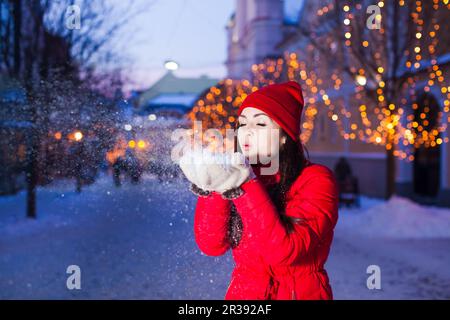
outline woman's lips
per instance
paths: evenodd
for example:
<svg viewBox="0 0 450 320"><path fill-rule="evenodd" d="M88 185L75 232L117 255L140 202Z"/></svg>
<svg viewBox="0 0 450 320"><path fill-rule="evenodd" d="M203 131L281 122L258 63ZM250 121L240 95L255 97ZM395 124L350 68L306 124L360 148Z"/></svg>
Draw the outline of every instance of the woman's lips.
<svg viewBox="0 0 450 320"><path fill-rule="evenodd" d="M243 146L244 150L249 150L250 149L250 145L248 144L244 144Z"/></svg>

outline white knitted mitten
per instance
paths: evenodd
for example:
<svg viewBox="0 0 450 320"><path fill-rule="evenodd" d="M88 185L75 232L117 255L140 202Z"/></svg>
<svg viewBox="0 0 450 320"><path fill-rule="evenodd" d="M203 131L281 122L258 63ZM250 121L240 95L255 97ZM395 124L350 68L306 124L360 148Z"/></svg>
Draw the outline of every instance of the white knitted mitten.
<svg viewBox="0 0 450 320"><path fill-rule="evenodd" d="M181 169L188 180L203 190L214 191L221 193L234 188L238 187L248 179L254 177L254 174L244 155L236 152L232 154L226 153L212 153L204 149L203 150L194 152L193 151L185 153L180 159L179 164Z"/></svg>

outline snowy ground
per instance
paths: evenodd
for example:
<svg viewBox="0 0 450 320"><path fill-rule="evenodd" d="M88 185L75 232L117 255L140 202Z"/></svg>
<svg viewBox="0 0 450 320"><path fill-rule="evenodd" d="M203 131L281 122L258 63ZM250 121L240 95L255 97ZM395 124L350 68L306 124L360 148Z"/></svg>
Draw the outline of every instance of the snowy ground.
<svg viewBox="0 0 450 320"><path fill-rule="evenodd" d="M149 175L140 185L125 184L120 188L113 187L111 177L103 176L95 184L84 189L81 194L75 194L73 182L63 182L38 190L39 219L35 222L24 219L24 194L0 198L0 299L18 298L59 299L95 298L102 299L116 298L133 299L222 299L226 290L233 265L230 253L218 258L208 257L201 254L195 244L192 232L194 197L187 190L187 183L177 180L163 184ZM344 209L340 211L340 218L327 267L336 299L450 299L450 210L422 207L402 198L394 198L388 202L363 198L361 209ZM70 291L66 287L66 267L73 264L81 266L81 290ZM381 269L381 290L369 290L366 286L366 267L377 264Z"/></svg>

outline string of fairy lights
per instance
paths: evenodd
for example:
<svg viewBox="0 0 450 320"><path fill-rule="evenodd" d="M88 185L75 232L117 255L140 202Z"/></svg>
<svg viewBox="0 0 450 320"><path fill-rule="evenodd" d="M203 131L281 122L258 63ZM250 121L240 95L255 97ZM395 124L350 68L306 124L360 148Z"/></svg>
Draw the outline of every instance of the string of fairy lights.
<svg viewBox="0 0 450 320"><path fill-rule="evenodd" d="M359 3L352 8L348 3L339 8L334 8L332 3L317 10L317 16L324 16L334 9L343 11L343 32L344 46L351 50L373 50L373 60L375 68L355 64L351 69L354 74L354 79L347 79L337 68L323 75L320 70L310 68L311 64L305 58L314 54L315 47L309 44L299 55L295 52L286 52L282 58L265 60L252 66L252 80L239 80L225 79L209 89L195 104L188 116L191 120L202 121L203 128L217 128L223 131L234 127L237 110L247 95L261 87L270 84L293 79L302 85L305 102L305 107L301 135L302 142L307 143L313 133L315 120L321 109L325 110L328 117L335 123L339 133L345 140L358 140L371 144L383 146L387 150L392 150L395 157L411 161L414 160L414 150L421 147L432 148L444 143L448 143L448 137L441 137L450 122L449 102L450 98L450 90L437 57L441 26L435 15L425 24L423 1L415 1L413 10L410 15L415 27L414 40L405 52L406 58L402 63L409 73L395 101L388 101L386 92L388 80L387 72L389 67L377 47L378 44L363 38L357 41L352 26L357 18L365 15L365 8ZM431 127L429 117L432 111L429 106L419 106L416 98L422 94L431 92L432 88L437 89L442 94L443 108L438 111L436 124ZM433 11L450 10L449 0L433 0ZM417 84L420 79L419 73L427 73L426 85L418 91ZM374 39L381 39L386 32L382 24L380 29L372 32L378 32ZM340 92L346 84L350 84L355 93ZM367 92L372 89L375 91L376 101L368 99ZM352 103L346 103L342 96L350 94ZM384 1L380 1L376 4L382 10L386 7ZM401 7L407 5L404 0L399 0L397 4ZM383 14L376 15L376 21L381 23Z"/></svg>
<svg viewBox="0 0 450 320"><path fill-rule="evenodd" d="M266 85L280 82L281 77L286 65L286 59L278 58L280 59L268 59L261 63L252 66L253 80L239 80L229 79L221 80L217 85L210 88L197 100L194 106L188 114L188 118L193 122L200 121L203 129L208 128L216 128L225 134L226 129L234 128L237 117L237 110L248 94L253 92ZM315 98L311 97L305 107L302 126L301 140L305 143L308 141L312 133L314 126L314 120L318 111L315 102ZM313 73L311 77L306 77L306 71L302 70L301 73L306 82L320 81ZM291 64L297 71L300 67L300 63L294 59ZM317 86L308 86L307 88L313 92L317 90ZM289 70L292 74L288 75L290 79L294 79L295 75ZM291 58L296 58L296 53L290 53ZM201 132L197 132L201 136Z"/></svg>
<svg viewBox="0 0 450 320"><path fill-rule="evenodd" d="M366 128L366 136L361 140L382 145L388 150L398 146L394 151L394 155L403 159L414 160L413 150L421 146L428 147L434 147L448 141L447 137L443 140L439 134L447 129L447 122L450 122L450 117L444 118L449 110L448 106L450 97L443 73L437 62L436 55L436 48L439 38L437 34L440 27L434 14L431 23L431 29L428 34L429 38L424 36L424 22L422 1L414 1L415 9L411 16L416 28L413 61L409 60L405 61L405 67L409 70L415 71L420 69L422 65L422 55L424 39L432 39L427 48L429 53L428 58L431 64L428 83L423 88L424 92L430 92L432 86L438 84L443 95L444 105L443 111L438 112L438 124L427 131L430 108L426 105L420 115L420 122L412 112L407 115L407 122L402 122L402 117L410 104L413 111L419 108L418 104L403 96L399 101L399 105L386 101L384 90L385 84L385 69L380 58L380 54L376 52L374 56L378 73L375 78L378 84L376 92L378 103L372 111L377 115L378 123L375 130L370 130L372 126L367 114L367 105L361 104L359 108L361 119ZM352 10L348 5L344 5L342 9L345 13L344 23L347 27L345 31L346 46L350 46L352 35L351 24L356 14L352 14ZM417 95L416 84L418 79L417 73L413 76L408 77L404 90L411 98L416 99ZM433 0L433 10L437 11L440 7L440 0ZM381 9L385 6L383 1L379 1L377 6ZM368 47L370 43L366 40L360 44L364 47ZM448 11L450 8L447 1L442 1ZM405 5L405 1L398 1L400 7ZM379 33L384 34L384 29L380 28ZM360 74L364 77L364 70L360 70ZM356 6L356 11L362 8ZM381 16L376 17L381 21Z"/></svg>
<svg viewBox="0 0 450 320"><path fill-rule="evenodd" d="M236 113L237 109L249 93L258 89L258 87L252 86L248 80L238 80L226 79L220 81L218 84L210 88L201 98L197 100L194 106L188 115L189 119L193 121L201 121L202 128L216 128L220 130L222 134L225 134L225 130L234 127L236 119Z"/></svg>

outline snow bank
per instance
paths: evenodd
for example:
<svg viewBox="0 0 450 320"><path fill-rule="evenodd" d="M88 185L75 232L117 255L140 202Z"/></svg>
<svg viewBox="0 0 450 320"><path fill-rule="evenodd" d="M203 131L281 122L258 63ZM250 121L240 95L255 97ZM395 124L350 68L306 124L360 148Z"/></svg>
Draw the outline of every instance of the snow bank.
<svg viewBox="0 0 450 320"><path fill-rule="evenodd" d="M373 201L367 198L362 198L362 209L340 209L340 217L337 228L360 235L370 237L401 238L450 238L450 209L427 206L423 206L405 198L395 196L386 202L378 201ZM371 206L366 206L367 202L371 202Z"/></svg>

